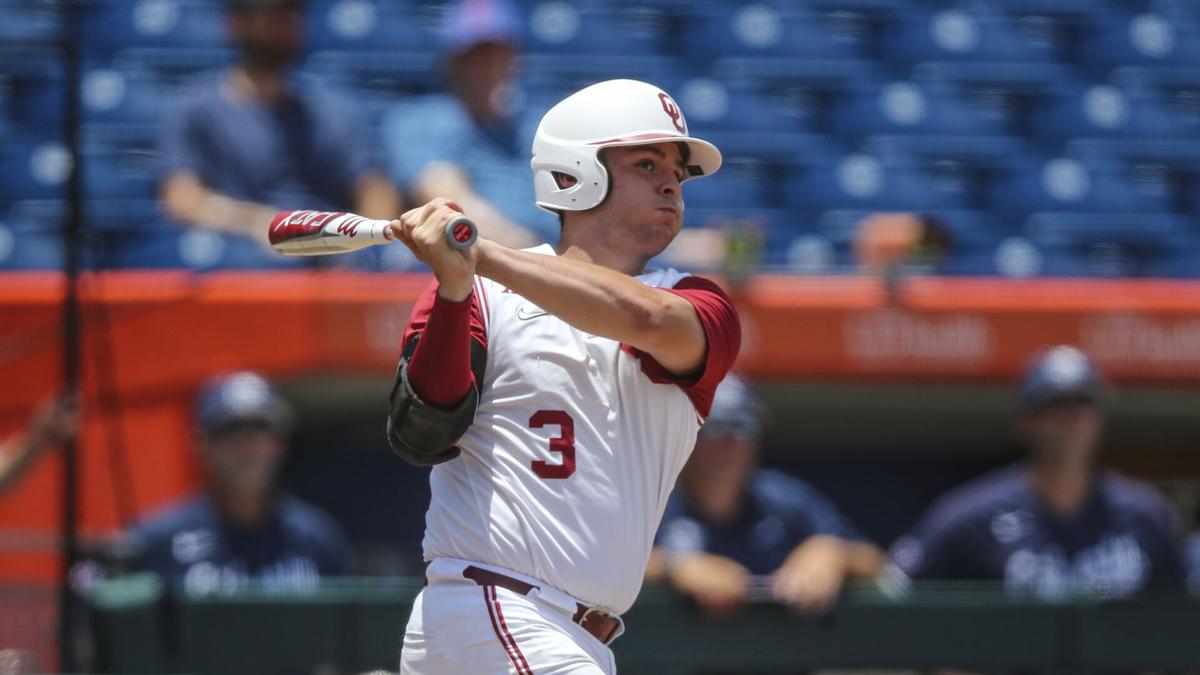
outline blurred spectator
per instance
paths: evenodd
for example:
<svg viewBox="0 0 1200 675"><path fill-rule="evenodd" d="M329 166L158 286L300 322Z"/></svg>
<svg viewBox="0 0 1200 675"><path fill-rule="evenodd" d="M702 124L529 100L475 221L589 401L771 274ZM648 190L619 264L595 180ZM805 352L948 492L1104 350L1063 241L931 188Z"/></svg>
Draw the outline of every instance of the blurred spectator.
<svg viewBox="0 0 1200 675"><path fill-rule="evenodd" d="M1121 598L1155 586L1182 587L1183 558L1174 511L1159 494L1113 472L1098 470L1095 463L1104 420L1098 403L1102 393L1101 376L1086 354L1071 346L1057 346L1039 356L1028 371L1020 390L1019 432L1030 453L1027 461L987 475L955 490L938 500L911 532L892 545L890 572L914 579L974 580L1002 580L1007 590L1052 599L1079 593Z"/></svg>
<svg viewBox="0 0 1200 675"><path fill-rule="evenodd" d="M50 448L63 443L75 434L79 423L79 412L76 397L72 395L64 395L42 403L33 413L23 434L19 433L0 445L0 493L18 482L41 454Z"/></svg>
<svg viewBox="0 0 1200 675"><path fill-rule="evenodd" d="M167 118L160 137L162 169L161 196L168 214L185 224L248 236L266 245L266 226L280 209L350 210L374 218L395 218L399 209L395 191L383 173L372 168L371 151L361 123L346 101L293 75L290 69L303 49L304 3L300 0L228 0L228 18L231 38L241 57L228 71L206 78L184 91Z"/></svg>
<svg viewBox="0 0 1200 675"><path fill-rule="evenodd" d="M716 614L727 612L759 592L802 611L821 612L836 600L846 578L874 578L882 567L883 555L874 545L865 542L827 497L799 479L758 466L761 415L753 393L747 384L732 374L719 386L712 409L666 509L659 535L659 551L668 581L679 590L695 599L705 611Z"/></svg>
<svg viewBox="0 0 1200 675"><path fill-rule="evenodd" d="M942 265L953 253L954 243L950 231L943 221L935 216L911 213L891 213L883 212L868 216L859 223L854 242L855 257L860 270L883 279L893 302L899 302L900 284L903 275L916 273L925 274L939 273Z"/></svg>
<svg viewBox="0 0 1200 675"><path fill-rule="evenodd" d="M171 585L194 594L235 591L247 580L254 579L280 591L306 590L315 587L319 576L347 573L351 553L344 534L328 515L311 505L276 491L277 470L286 450L286 434L291 425L292 411L263 378L251 372L241 372L215 379L200 395L197 414L199 452L207 480L207 492L135 526L128 545L137 567L158 573Z"/></svg>
<svg viewBox="0 0 1200 675"><path fill-rule="evenodd" d="M383 137L393 178L417 204L438 197L452 197L479 224L482 235L514 248L558 240L559 225L554 216L536 207L531 179L530 155L534 134L543 111L529 110L519 104L516 93L519 23L517 16L504 0L462 0L447 7L440 30L442 57L451 94L432 95L416 103L399 106L384 118Z"/></svg>

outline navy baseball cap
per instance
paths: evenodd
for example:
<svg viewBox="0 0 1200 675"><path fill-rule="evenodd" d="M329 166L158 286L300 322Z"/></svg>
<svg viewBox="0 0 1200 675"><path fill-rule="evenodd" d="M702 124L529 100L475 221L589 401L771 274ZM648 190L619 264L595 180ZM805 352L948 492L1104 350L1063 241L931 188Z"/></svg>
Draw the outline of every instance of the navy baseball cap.
<svg viewBox="0 0 1200 675"><path fill-rule="evenodd" d="M737 375L728 374L716 390L712 407L710 413L701 429L700 434L732 433L746 436L757 437L761 435L762 426L761 415L762 411L758 400L751 386Z"/></svg>
<svg viewBox="0 0 1200 675"><path fill-rule="evenodd" d="M242 371L218 377L208 383L198 397L196 420L199 427L205 431L210 432L239 424L262 424L277 432L287 432L293 423L293 414L289 405L281 398L264 378L254 372Z"/></svg>
<svg viewBox="0 0 1200 675"><path fill-rule="evenodd" d="M1078 400L1097 402L1100 398L1104 388L1100 371L1084 352L1073 346L1061 345L1051 348L1039 354L1028 367L1019 389L1019 400L1022 407L1029 409L1041 408L1055 402L1067 400Z"/></svg>
<svg viewBox="0 0 1200 675"><path fill-rule="evenodd" d="M445 10L439 31L440 48L443 57L455 56L477 45L485 43L504 43L515 44L519 42L521 26L517 15L506 0L460 0L449 5Z"/></svg>

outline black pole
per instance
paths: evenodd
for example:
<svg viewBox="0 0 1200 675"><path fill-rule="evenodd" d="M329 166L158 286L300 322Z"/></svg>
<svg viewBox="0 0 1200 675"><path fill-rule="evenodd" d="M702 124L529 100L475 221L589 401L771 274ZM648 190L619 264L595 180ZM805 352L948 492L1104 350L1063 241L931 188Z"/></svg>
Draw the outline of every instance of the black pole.
<svg viewBox="0 0 1200 675"><path fill-rule="evenodd" d="M79 392L81 328L78 286L83 254L84 217L82 156L80 138L80 62L74 39L75 34L74 2L59 3L62 23L60 50L64 69L63 88L64 103L63 138L72 161L67 188L67 209L63 232L63 270L65 293L62 309L62 392ZM61 538L58 639L60 672L75 672L79 666L75 648L77 608L76 598L71 583L71 572L78 558L78 500L79 470L77 438L72 437L64 444L61 492Z"/></svg>

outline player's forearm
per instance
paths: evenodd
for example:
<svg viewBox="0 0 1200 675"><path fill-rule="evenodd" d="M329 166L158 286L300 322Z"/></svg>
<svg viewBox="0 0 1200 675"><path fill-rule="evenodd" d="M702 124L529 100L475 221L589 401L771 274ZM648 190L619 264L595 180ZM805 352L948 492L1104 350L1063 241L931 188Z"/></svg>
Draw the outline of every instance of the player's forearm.
<svg viewBox="0 0 1200 675"><path fill-rule="evenodd" d="M164 184L162 197L165 208L170 216L187 224L223 232L251 237L265 244L267 240L267 225L278 210L268 205L235 199L209 189L192 176L184 174L169 177Z"/></svg>
<svg viewBox="0 0 1200 675"><path fill-rule="evenodd" d="M690 319L695 322L694 312L685 300L667 292L650 287L625 274L588 262L510 249L481 239L476 273L498 282L581 331L616 340L650 351L672 331L683 332L681 325Z"/></svg>
<svg viewBox="0 0 1200 675"><path fill-rule="evenodd" d="M401 202L395 188L387 177L375 171L368 171L359 178L355 187L355 213L369 218L390 220L396 217L401 211Z"/></svg>

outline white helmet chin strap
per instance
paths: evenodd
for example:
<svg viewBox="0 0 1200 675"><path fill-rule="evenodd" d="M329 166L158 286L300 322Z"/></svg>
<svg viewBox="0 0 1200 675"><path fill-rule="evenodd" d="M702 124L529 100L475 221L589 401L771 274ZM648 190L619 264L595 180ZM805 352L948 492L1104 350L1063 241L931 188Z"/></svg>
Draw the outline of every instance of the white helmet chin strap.
<svg viewBox="0 0 1200 675"><path fill-rule="evenodd" d="M538 128L533 145L532 167L537 206L552 212L588 210L600 204L608 193L609 173L599 158L599 151L609 147L625 147L667 142L684 143L688 149L684 180L711 174L718 170L722 162L720 153L711 143L689 136L683 113L669 95L654 85L632 80L610 80L587 87L566 98L547 112Z"/></svg>

